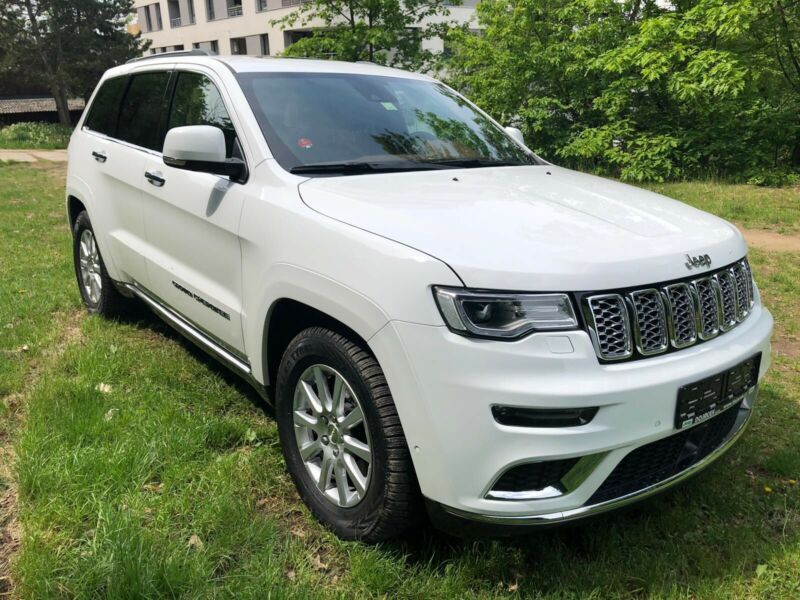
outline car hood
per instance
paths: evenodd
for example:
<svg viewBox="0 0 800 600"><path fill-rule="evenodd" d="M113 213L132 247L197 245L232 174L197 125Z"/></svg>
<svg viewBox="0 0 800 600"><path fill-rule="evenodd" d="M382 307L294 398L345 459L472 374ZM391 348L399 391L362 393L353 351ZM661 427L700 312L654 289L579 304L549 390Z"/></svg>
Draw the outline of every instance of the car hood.
<svg viewBox="0 0 800 600"><path fill-rule="evenodd" d="M303 200L312 209L330 217L418 249L447 263L469 287L533 291L588 291L640 285L685 277L709 269L686 266L687 256L710 255L712 269L734 262L746 253L745 241L735 227L723 220L666 197L617 182L548 165L427 171L309 179L298 186Z"/></svg>

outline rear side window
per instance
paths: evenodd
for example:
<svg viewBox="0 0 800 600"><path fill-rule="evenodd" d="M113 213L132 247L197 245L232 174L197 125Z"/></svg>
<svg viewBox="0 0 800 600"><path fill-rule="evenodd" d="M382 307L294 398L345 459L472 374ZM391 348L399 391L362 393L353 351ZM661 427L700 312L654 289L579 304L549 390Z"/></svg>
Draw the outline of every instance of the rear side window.
<svg viewBox="0 0 800 600"><path fill-rule="evenodd" d="M161 151L163 140L161 124L165 111L165 92L171 75L167 72L149 72L133 76L122 104L116 137L129 143L153 150Z"/></svg>
<svg viewBox="0 0 800 600"><path fill-rule="evenodd" d="M109 79L103 82L92 103L85 121L84 126L93 131L113 136L115 132L121 99L128 79L126 75Z"/></svg>
<svg viewBox="0 0 800 600"><path fill-rule="evenodd" d="M196 125L208 125L220 128L225 136L227 158L233 155L236 138L236 133L219 91L215 84L208 78L202 74L187 72L181 72L178 76L174 94L171 113L167 129L183 126Z"/></svg>

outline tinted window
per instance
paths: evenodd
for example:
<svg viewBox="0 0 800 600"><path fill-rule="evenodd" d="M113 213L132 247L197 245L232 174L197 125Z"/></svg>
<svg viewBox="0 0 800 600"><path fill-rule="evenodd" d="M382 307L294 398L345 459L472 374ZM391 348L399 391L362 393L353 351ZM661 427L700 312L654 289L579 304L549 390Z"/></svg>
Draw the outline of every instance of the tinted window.
<svg viewBox="0 0 800 600"><path fill-rule="evenodd" d="M170 74L166 72L152 72L133 76L122 104L117 133L119 139L150 149L160 151L163 141L160 131L161 118L165 111L164 101L166 89Z"/></svg>
<svg viewBox="0 0 800 600"><path fill-rule="evenodd" d="M91 130L108 135L113 136L115 132L117 118L121 99L128 77L116 77L103 82L93 101L86 119L84 125Z"/></svg>
<svg viewBox="0 0 800 600"><path fill-rule="evenodd" d="M174 94L172 109L167 130L176 127L194 125L208 125L220 128L225 136L227 157L231 158L236 138L236 134L229 116L217 87L206 76L195 73L183 72L179 74Z"/></svg>
<svg viewBox="0 0 800 600"><path fill-rule="evenodd" d="M248 73L237 76L275 157L284 168L323 163L359 162L404 163L440 163L468 161L487 166L494 163L537 164L536 159L511 140L508 135L461 97L439 83L416 79L347 74L303 73Z"/></svg>

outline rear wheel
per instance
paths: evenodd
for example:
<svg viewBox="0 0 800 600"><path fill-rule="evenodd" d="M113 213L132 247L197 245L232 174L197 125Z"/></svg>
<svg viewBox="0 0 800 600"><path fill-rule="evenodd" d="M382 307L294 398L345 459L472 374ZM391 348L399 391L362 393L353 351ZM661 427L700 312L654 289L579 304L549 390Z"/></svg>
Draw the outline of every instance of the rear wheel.
<svg viewBox="0 0 800 600"><path fill-rule="evenodd" d="M301 332L289 345L280 364L277 380L276 414L282 446L288 469L302 498L316 518L342 538L376 542L395 536L412 524L418 513L419 495L408 448L396 410L382 371L375 359L362 348L338 333L316 326Z"/></svg>
<svg viewBox="0 0 800 600"><path fill-rule="evenodd" d="M99 250L92 226L86 211L82 211L78 214L73 227L73 254L76 277L83 302L90 312L100 314L106 317L117 317L125 313L130 307L131 300L122 296L115 286L113 281L109 276Z"/></svg>

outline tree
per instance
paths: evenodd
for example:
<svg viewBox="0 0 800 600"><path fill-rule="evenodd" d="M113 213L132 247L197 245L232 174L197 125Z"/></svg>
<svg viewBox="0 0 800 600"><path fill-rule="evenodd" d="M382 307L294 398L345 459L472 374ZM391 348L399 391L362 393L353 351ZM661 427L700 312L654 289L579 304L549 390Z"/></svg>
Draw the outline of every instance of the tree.
<svg viewBox="0 0 800 600"><path fill-rule="evenodd" d="M451 41L456 50L449 67L451 83L470 94L495 117L520 124L536 151L572 166L608 172L635 181L706 175L759 179L765 173L800 168L800 2L792 0L556 0L495 0L479 4L478 17L485 31L479 36L456 30Z"/></svg>
<svg viewBox="0 0 800 600"><path fill-rule="evenodd" d="M444 0L311 0L300 5L297 10L282 18L272 21L272 25L278 25L285 29L297 26L314 27L311 35L301 39L290 46L285 53L290 56L302 56L324 58L334 57L339 60L352 61L362 60L413 69L418 69L431 62L434 54L423 47L423 42L442 35L449 26L445 18L449 15L448 6L461 3Z"/></svg>
<svg viewBox="0 0 800 600"><path fill-rule="evenodd" d="M71 123L67 101L70 94L87 98L105 70L141 53L144 49L141 39L127 33L125 25L132 12L132 0L0 0L0 50L4 57L0 67L35 74L48 88L54 97L60 121L65 124Z"/></svg>

